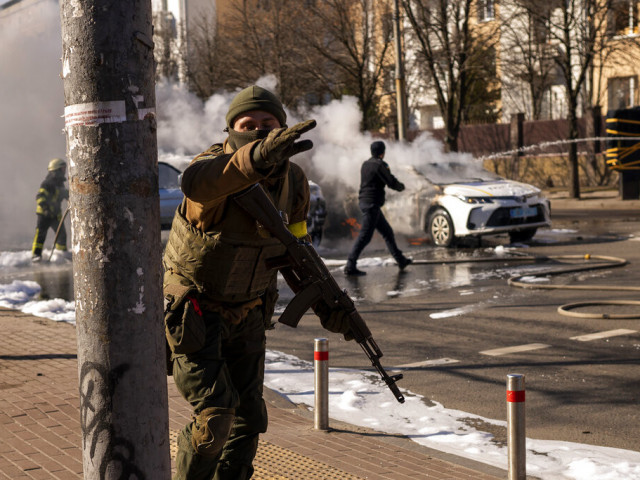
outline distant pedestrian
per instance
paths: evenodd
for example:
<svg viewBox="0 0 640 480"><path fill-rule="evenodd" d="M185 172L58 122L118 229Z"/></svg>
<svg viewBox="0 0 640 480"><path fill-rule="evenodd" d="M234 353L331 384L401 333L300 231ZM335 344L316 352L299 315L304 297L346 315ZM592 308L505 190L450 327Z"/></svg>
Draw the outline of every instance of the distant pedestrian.
<svg viewBox="0 0 640 480"><path fill-rule="evenodd" d="M62 213L61 204L63 200L68 200L68 191L65 185L66 163L62 158L54 158L49 162L47 176L41 184L36 197L36 206L37 222L35 235L32 247L32 261L37 262L41 261L43 247L49 227L55 232L60 224L60 231L55 241L54 248L60 251L67 251L66 240L66 232L64 224L61 225Z"/></svg>
<svg viewBox="0 0 640 480"><path fill-rule="evenodd" d="M361 181L359 193L359 206L363 214L361 229L349 255L344 271L345 275L361 276L367 273L357 268L357 261L361 253L371 240L375 230L379 231L383 238L389 251L402 271L412 260L404 256L396 244L393 230L382 213L381 208L385 202L385 186L397 191L402 191L406 188L396 177L392 175L389 166L384 160L386 147L383 141L374 141L370 147L372 157L363 163L361 170Z"/></svg>

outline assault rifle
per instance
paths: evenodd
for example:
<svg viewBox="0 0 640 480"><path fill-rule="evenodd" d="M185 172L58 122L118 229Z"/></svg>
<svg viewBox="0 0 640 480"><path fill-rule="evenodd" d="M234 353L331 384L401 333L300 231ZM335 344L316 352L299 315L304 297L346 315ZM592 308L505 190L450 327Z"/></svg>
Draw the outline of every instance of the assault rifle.
<svg viewBox="0 0 640 480"><path fill-rule="evenodd" d="M294 297L279 318L280 322L295 328L306 311L322 299L332 309L341 309L348 315L350 322L350 330L355 340L361 347L383 380L400 403L404 403L404 397L395 382L403 378L402 374L389 376L382 366L379 360L383 355L365 322L357 311L353 302L345 290L341 289L312 245L295 237L287 228L280 214L260 184L256 184L234 196L234 200L268 232L283 243L287 250L283 256L267 259L268 268L277 268L295 293Z"/></svg>

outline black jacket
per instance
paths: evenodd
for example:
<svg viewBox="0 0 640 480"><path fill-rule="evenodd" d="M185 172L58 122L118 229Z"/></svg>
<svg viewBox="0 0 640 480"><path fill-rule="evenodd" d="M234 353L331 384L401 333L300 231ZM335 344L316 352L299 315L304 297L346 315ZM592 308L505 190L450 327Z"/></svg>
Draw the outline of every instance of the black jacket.
<svg viewBox="0 0 640 480"><path fill-rule="evenodd" d="M69 199L69 193L65 185L65 175L59 170L47 172L48 173L41 185L36 196L36 213L54 219L59 219L61 214L61 201Z"/></svg>
<svg viewBox="0 0 640 480"><path fill-rule="evenodd" d="M381 206L385 204L385 186L398 191L404 190L405 186L396 177L391 174L388 164L380 158L372 157L363 163L361 169L361 181L359 193L359 200L360 204L367 204Z"/></svg>

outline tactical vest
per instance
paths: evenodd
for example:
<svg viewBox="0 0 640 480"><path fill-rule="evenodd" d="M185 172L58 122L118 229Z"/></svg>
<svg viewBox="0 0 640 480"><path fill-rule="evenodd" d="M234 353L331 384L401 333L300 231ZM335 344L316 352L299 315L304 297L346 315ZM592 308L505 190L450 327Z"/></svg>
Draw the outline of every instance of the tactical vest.
<svg viewBox="0 0 640 480"><path fill-rule="evenodd" d="M266 269L265 260L285 254L286 249L280 241L267 234L260 234L255 220L241 209L230 197L226 205L223 219L211 230L203 232L191 225L184 216L180 207L175 215L164 255L165 281L174 272L187 279L202 293L211 300L233 303L247 302L261 296L268 286L276 281L277 269ZM290 170L277 195L277 208L290 216L293 206L292 175Z"/></svg>

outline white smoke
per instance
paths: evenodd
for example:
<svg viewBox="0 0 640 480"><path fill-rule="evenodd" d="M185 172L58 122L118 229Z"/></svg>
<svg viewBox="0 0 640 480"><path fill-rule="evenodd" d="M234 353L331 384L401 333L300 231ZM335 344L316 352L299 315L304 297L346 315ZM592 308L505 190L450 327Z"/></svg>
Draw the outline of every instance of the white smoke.
<svg viewBox="0 0 640 480"><path fill-rule="evenodd" d="M314 148L312 152L312 167L320 176L317 180L320 184L325 183L340 182L353 189L359 188L361 163L370 157L370 146L373 141L379 140L367 132L359 132L361 113L355 97L344 97L325 106L313 108L309 115L317 120L319 126L308 135L314 140ZM469 154L444 154L442 143L434 138L427 132L423 132L411 143L385 139L386 151L384 160L388 163L392 173L409 187L416 186L418 177L410 171L410 166L428 170L428 164L454 162L471 165L475 163ZM438 182L439 176L434 174L433 180Z"/></svg>
<svg viewBox="0 0 640 480"><path fill-rule="evenodd" d="M2 194L0 205L0 217L2 224L0 231L0 243L3 249L29 248L33 240L36 220L35 209L35 196L40 184L46 175L48 162L55 157L65 158L65 140L62 130L64 126L62 115L64 104L62 81L60 76L61 34L59 11L57 2L47 0L32 2L25 6L18 4L0 12L0 112L0 136L2 173L0 177L0 190ZM52 232L47 240L52 241Z"/></svg>
<svg viewBox="0 0 640 480"><path fill-rule="evenodd" d="M47 162L54 157L64 157L65 151L62 116L64 105L62 82L60 77L61 33L58 4L51 0L34 0L16 14L0 17L0 62L2 69L0 80L0 104L3 110L0 138L3 148L2 163L5 174L0 177L3 201L0 207L3 223L0 243L3 249L28 248L33 238L35 223L35 194L46 173ZM309 178L320 185L335 215L344 219L346 199L357 207L355 195L359 187L361 165L370 155L370 143L375 140L369 133L359 131L361 113L354 97L344 97L327 105L312 108L300 119L287 110L289 125L310 118L317 119L318 126L304 136L314 141L314 149L293 158L305 169ZM159 82L156 89L156 107L158 115L158 142L160 158L183 169L196 154L225 139L225 117L230 101L237 92L218 92L203 102L183 85ZM428 164L456 161L460 164L477 165L469 155L445 154L439 141L424 133L410 144L385 139L387 160L393 174L406 184L408 190L424 187L424 180L410 170L411 165L424 171ZM277 85L275 77L266 75L255 82L273 92Z"/></svg>

